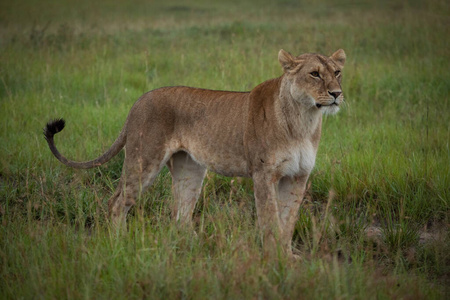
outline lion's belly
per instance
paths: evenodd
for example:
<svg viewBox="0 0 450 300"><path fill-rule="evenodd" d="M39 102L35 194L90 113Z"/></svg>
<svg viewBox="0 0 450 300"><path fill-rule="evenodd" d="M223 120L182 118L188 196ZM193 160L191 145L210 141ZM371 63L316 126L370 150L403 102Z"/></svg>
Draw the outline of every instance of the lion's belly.
<svg viewBox="0 0 450 300"><path fill-rule="evenodd" d="M194 157L195 160L204 165L210 170L221 175L232 177L248 177L249 175L246 161L240 157L231 157L226 154L220 155L212 158L208 158L202 157L200 158Z"/></svg>
<svg viewBox="0 0 450 300"><path fill-rule="evenodd" d="M241 151L237 150L236 147L228 147L220 141L212 141L211 144L195 145L190 147L188 146L186 150L192 157L195 161L204 166L209 170L222 175L233 177L237 176L240 177L249 177L248 169L248 165L244 155L243 146ZM212 147L213 143L215 147Z"/></svg>

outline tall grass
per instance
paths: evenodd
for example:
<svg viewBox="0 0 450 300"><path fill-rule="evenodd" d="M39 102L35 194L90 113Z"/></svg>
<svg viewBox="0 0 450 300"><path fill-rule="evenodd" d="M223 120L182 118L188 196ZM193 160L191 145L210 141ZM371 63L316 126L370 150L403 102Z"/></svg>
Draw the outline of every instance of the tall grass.
<svg viewBox="0 0 450 300"><path fill-rule="evenodd" d="M114 0L98 2L39 1L0 2L0 257L0 298L332 298L408 298L439 299L448 294L449 252L449 113L450 75L447 31L450 9L446 1L296 1L234 1L213 3L206 1L125 2ZM182 85L225 90L249 90L264 80L282 75L276 54L282 48L295 54L310 52L330 54L339 48L345 49L348 57L343 82L346 104L339 114L324 120L322 141L305 200L300 211L293 244L300 261L267 261L262 257L253 201L252 181L248 179L226 178L209 172L194 215L196 233L179 228L170 221L170 176L165 169L150 190L142 195L128 217L129 231L125 234L111 233L106 216L106 202L117 184L124 155L120 154L105 166L86 171L67 169L52 157L41 134L42 127L49 118L64 117L67 121L67 129L57 137L58 148L69 158L83 160L95 157L108 148L119 132L131 106L142 93L161 86Z"/></svg>

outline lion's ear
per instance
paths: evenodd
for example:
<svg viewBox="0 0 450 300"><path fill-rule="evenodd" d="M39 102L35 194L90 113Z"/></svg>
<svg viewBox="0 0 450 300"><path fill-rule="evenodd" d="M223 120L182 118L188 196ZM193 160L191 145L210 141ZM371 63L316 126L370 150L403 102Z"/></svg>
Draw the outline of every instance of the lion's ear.
<svg viewBox="0 0 450 300"><path fill-rule="evenodd" d="M278 54L278 59L285 72L288 72L292 70L297 66L297 62L296 62L294 57L288 52L287 52L282 49L281 49Z"/></svg>
<svg viewBox="0 0 450 300"><path fill-rule="evenodd" d="M330 58L334 60L341 68L343 68L346 60L346 55L343 49L340 49L338 50L332 54Z"/></svg>

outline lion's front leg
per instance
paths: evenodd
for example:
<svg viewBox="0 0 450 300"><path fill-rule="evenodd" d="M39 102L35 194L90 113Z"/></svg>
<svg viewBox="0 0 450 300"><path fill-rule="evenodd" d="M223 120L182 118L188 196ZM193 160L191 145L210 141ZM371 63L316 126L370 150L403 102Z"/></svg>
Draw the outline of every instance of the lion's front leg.
<svg viewBox="0 0 450 300"><path fill-rule="evenodd" d="M293 177L283 177L278 184L278 202L279 216L282 230L281 241L283 246L289 255L292 255L291 243L296 221L298 220L298 213L304 194L308 177L307 174L303 176Z"/></svg>
<svg viewBox="0 0 450 300"><path fill-rule="evenodd" d="M276 185L277 181L272 178L267 174L261 173L253 175L254 186L254 190L258 222L261 233L264 252L265 256L276 257L277 252L278 242L282 236L282 232L280 224L279 214L276 196Z"/></svg>

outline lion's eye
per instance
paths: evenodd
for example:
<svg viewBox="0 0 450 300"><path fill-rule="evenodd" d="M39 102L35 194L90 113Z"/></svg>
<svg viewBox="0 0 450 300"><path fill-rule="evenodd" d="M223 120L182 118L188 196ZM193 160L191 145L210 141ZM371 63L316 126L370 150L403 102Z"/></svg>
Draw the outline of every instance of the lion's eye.
<svg viewBox="0 0 450 300"><path fill-rule="evenodd" d="M310 75L312 75L314 77L320 77L319 72L315 71L311 72Z"/></svg>
<svg viewBox="0 0 450 300"><path fill-rule="evenodd" d="M338 70L336 71L334 72L336 73L334 73L336 77L340 76L341 72Z"/></svg>

